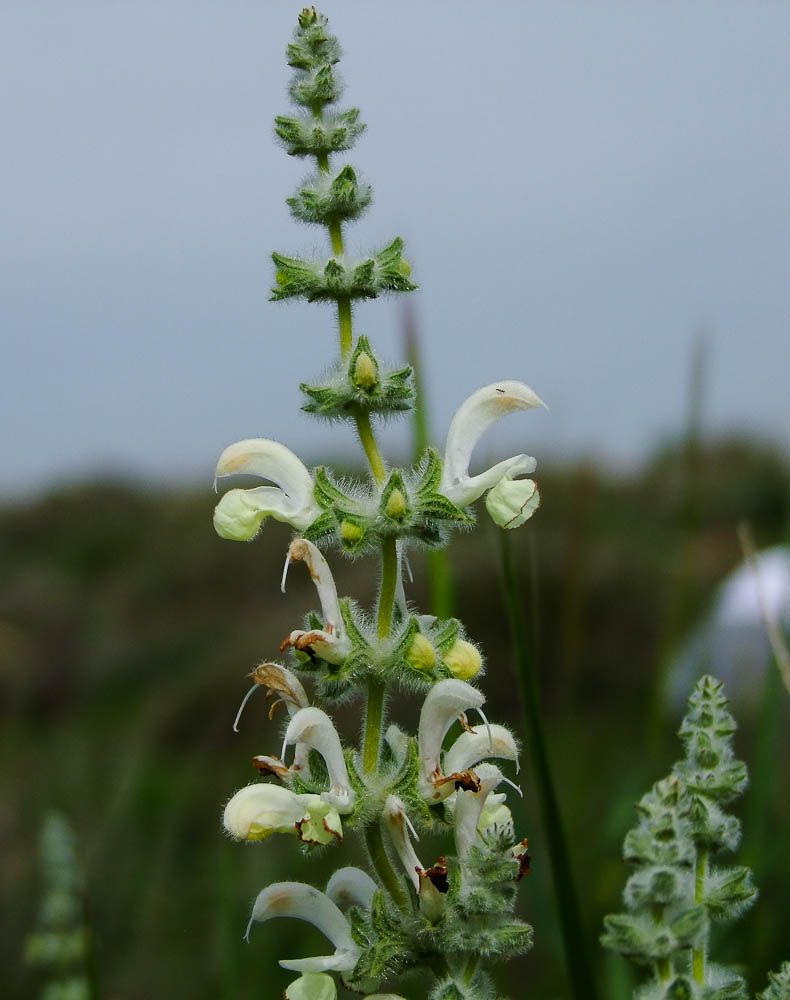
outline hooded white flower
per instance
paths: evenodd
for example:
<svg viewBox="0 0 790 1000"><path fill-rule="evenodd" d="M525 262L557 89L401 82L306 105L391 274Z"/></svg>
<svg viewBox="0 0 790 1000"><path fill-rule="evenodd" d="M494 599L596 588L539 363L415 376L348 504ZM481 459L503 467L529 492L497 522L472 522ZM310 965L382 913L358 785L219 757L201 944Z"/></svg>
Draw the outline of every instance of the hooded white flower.
<svg viewBox="0 0 790 1000"><path fill-rule="evenodd" d="M485 505L494 522L501 527L509 530L522 526L536 511L540 505L540 494L536 482L531 479L523 479L513 480L510 475L505 475L493 489L486 496Z"/></svg>
<svg viewBox="0 0 790 1000"><path fill-rule="evenodd" d="M324 759L329 777L330 787L327 792L322 793L322 797L332 804L340 813L348 813L352 811L356 799L356 795L350 784L341 742L333 723L324 711L314 706L298 710L290 721L285 734L282 755L283 759L288 745L303 745L318 752Z"/></svg>
<svg viewBox="0 0 790 1000"><path fill-rule="evenodd" d="M282 444L268 439L247 439L231 445L224 450L217 464L215 479L231 475L251 475L274 482L276 486L264 486L248 489L232 489L225 494L215 508L214 517L215 530L221 537L233 540L250 540L258 532L264 519L269 516L290 524L299 531L303 531L321 515L322 511L314 496L314 483L308 470L295 454Z"/></svg>
<svg viewBox="0 0 790 1000"><path fill-rule="evenodd" d="M359 868L349 866L338 870L330 877L325 890L327 895L341 910L345 910L352 906L358 906L368 910L371 906L374 895L378 887L371 877Z"/></svg>
<svg viewBox="0 0 790 1000"><path fill-rule="evenodd" d="M326 844L336 839L342 842L342 827L337 808L316 794L297 794L280 785L259 782L242 788L229 801L224 809L223 823L227 831L237 840L254 841L262 840L275 833L290 833L298 835L304 842Z"/></svg>
<svg viewBox="0 0 790 1000"><path fill-rule="evenodd" d="M311 651L331 663L340 664L346 659L351 648L351 643L345 631L335 583L327 561L314 544L305 539L295 539L289 547L283 575L282 588L284 593L288 568L293 561L304 561L316 586L324 620L324 629L292 631L282 644L282 650L290 645L303 652Z"/></svg>
<svg viewBox="0 0 790 1000"><path fill-rule="evenodd" d="M258 894L245 935L248 939L253 922L264 922L275 917L291 917L305 920L321 931L335 946L334 955L302 959L280 960L279 964L283 968L303 973L332 971L352 972L360 956L360 950L352 938L350 925L341 911L326 895L313 887L299 882L282 882L271 885Z"/></svg>
<svg viewBox="0 0 790 1000"><path fill-rule="evenodd" d="M426 696L421 712L418 733L419 774L418 787L421 795L430 802L437 802L447 797L453 790L453 782L446 780L440 765L440 754L443 741L452 724L468 710L473 709L480 711L485 699L479 691L463 681L455 679L444 679L436 684Z"/></svg>
<svg viewBox="0 0 790 1000"><path fill-rule="evenodd" d="M423 867L412 846L409 831L416 837L416 833L410 823L406 814L404 804L401 799L394 795L389 795L385 802L383 816L393 845L416 891L419 892L420 886L419 872Z"/></svg>
<svg viewBox="0 0 790 1000"><path fill-rule="evenodd" d="M455 838L458 858L463 862L468 853L470 847L478 842L479 833L478 826L489 796L505 777L495 765L483 763L475 770L480 782L479 791L459 790L455 807Z"/></svg>
<svg viewBox="0 0 790 1000"><path fill-rule="evenodd" d="M512 813L506 803L506 795L502 793L491 792L488 796L478 821L478 833L483 837L495 830L508 830L512 836L514 826Z"/></svg>
<svg viewBox="0 0 790 1000"><path fill-rule="evenodd" d="M536 467L535 459L523 454L504 460L478 476L469 476L469 466L474 447L487 429L495 422L511 412L533 408L543 403L529 386L517 381L505 380L477 390L460 406L453 418L448 433L439 491L459 507L472 503L488 490L494 487L507 475L511 477L531 473Z"/></svg>

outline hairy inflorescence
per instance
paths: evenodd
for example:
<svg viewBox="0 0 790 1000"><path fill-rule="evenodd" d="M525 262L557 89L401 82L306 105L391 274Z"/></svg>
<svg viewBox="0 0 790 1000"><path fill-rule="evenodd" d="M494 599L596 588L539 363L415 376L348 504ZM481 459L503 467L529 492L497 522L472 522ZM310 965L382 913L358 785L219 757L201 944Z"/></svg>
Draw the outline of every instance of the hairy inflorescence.
<svg viewBox="0 0 790 1000"><path fill-rule="evenodd" d="M319 607L285 629L279 659L262 662L253 672L250 693L262 687L288 713L281 745L252 759L259 779L236 792L225 805L224 828L236 841L259 841L279 832L297 837L308 851L320 845L342 852L337 870L323 889L298 881L264 886L254 904L249 925L278 916L300 917L318 927L334 946L327 956L283 958L279 964L301 974L286 990L288 1000L330 1000L337 995L335 975L356 992L393 999L403 976L430 976L433 1000L489 1000L498 996L487 969L531 948L533 929L514 914L517 891L531 864L526 839L518 839L502 787L512 783L499 768L518 764L519 747L512 733L483 715L484 696L474 682L482 675L483 655L458 619L416 613L406 598L402 571L409 548L441 549L454 531L475 525L474 503L482 497L492 520L504 530L521 526L540 506L532 458L521 453L473 476L470 463L475 444L488 427L508 413L540 406L540 398L524 382L508 379L483 387L463 402L452 420L443 452L429 447L412 468L390 467L379 450L374 424L413 409L415 390L410 366L389 366L378 356L369 333L354 335L354 302L415 289L399 237L356 259L345 252L344 227L368 209L373 190L352 165L334 158L352 147L364 129L358 110L336 108L343 89L336 68L342 52L323 15L308 7L301 14L286 56L293 73L289 92L298 112L275 120L275 133L290 155L314 160L314 168L287 202L294 220L326 230L329 255L309 258L276 253L272 300L297 299L329 304L338 314L339 350L320 376L301 383L305 412L324 420L347 422L355 428L371 469L368 478L354 482L322 465L309 470L284 443L259 438L236 442L222 452L216 476L258 476L264 485L225 491L215 510L214 527L224 539L252 540L270 516L294 528L285 566L303 562L316 586ZM375 601L338 594L327 554L379 556L381 585ZM415 735L385 724L386 698L395 687L422 699ZM358 699L364 704L362 733L341 736L326 709L338 699ZM447 846L440 856L420 857L419 834L428 831L446 834ZM358 833L367 855L361 866L348 865L349 833Z"/></svg>

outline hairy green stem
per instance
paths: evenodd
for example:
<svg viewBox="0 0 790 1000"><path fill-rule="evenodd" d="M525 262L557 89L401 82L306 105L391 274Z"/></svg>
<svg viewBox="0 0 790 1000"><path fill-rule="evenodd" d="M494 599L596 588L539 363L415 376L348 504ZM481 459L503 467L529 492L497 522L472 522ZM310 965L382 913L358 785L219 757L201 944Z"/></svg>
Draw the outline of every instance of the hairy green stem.
<svg viewBox="0 0 790 1000"><path fill-rule="evenodd" d="M408 901L390 862L384 846L381 828L379 822L374 822L365 827L365 841L372 864L382 883L398 907L404 910Z"/></svg>
<svg viewBox="0 0 790 1000"><path fill-rule="evenodd" d="M517 664L522 704L532 757L547 846L556 893L560 924L572 994L575 1000L597 1000L597 986L587 953L578 901L557 794L551 771L539 700L536 672L529 644L520 594L507 532L500 531L503 574L503 592Z"/></svg>
<svg viewBox="0 0 790 1000"><path fill-rule="evenodd" d="M707 876L709 851L707 847L698 847L695 874L695 903L703 903L705 896L705 888ZM693 975L696 982L701 985L705 985L705 968L708 931L701 947L693 949L692 965Z"/></svg>
<svg viewBox="0 0 790 1000"><path fill-rule="evenodd" d="M463 983L466 985L470 984L477 970L479 962L479 955L474 954L469 957L462 975Z"/></svg>
<svg viewBox="0 0 790 1000"><path fill-rule="evenodd" d="M355 416L356 425L359 437L377 483L380 487L386 479L386 468L377 444L368 412L358 411Z"/></svg>
<svg viewBox="0 0 790 1000"><path fill-rule="evenodd" d="M363 748L363 771L367 774L373 773L377 769L383 717L383 713L386 688L384 682L375 676L368 680L366 715Z"/></svg>

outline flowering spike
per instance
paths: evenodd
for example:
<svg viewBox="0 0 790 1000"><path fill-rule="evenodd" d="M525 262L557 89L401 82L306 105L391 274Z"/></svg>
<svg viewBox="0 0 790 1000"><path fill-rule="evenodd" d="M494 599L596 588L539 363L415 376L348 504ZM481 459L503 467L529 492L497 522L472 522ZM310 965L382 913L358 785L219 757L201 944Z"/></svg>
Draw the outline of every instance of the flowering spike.
<svg viewBox="0 0 790 1000"><path fill-rule="evenodd" d="M276 917L294 917L310 923L323 933L335 947L334 955L304 959L282 960L278 963L282 968L303 972L322 972L329 971L352 972L361 952L352 937L350 925L338 907L323 893L309 885L297 882L282 882L272 884L260 893L255 902L245 936L248 940L252 922L263 922Z"/></svg>
<svg viewBox="0 0 790 1000"><path fill-rule="evenodd" d="M533 472L536 465L534 458L522 454L501 462L478 476L470 477L469 467L474 447L485 431L495 422L511 412L533 408L542 405L542 401L529 386L517 381L505 380L477 390L461 405L452 420L447 437L440 492L459 507L468 505L494 486L506 475L513 476Z"/></svg>

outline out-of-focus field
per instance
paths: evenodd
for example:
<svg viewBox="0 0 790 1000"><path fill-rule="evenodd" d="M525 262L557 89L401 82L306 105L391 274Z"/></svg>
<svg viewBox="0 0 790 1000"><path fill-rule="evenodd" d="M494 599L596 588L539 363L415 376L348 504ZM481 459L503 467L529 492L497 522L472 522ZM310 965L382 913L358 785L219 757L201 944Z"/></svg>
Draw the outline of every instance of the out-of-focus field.
<svg viewBox="0 0 790 1000"><path fill-rule="evenodd" d="M252 545L223 542L211 530L211 493L150 493L123 484L103 483L58 490L32 503L0 508L0 668L4 791L0 803L0 976L7 1000L36 996L36 977L22 962L23 940L34 925L40 892L36 850L41 819L52 806L63 810L75 830L85 868L101 995L109 1000L140 998L277 998L292 977L276 967L275 957L296 957L326 946L306 925L281 920L254 928L249 946L242 941L251 899L271 880L308 877L358 860L355 835L308 864L293 838L275 837L254 846L232 844L220 831L223 800L255 776L248 759L254 754L278 752L282 718L269 723L263 698L251 700L238 735L230 727L253 665L276 655L280 641L317 602L307 574L293 567L286 597L278 588L289 528L272 522ZM603 915L617 908L627 872L620 860L622 838L634 819L633 804L678 756L677 715L660 696L666 664L710 603L717 583L741 560L735 524L748 518L760 548L788 539L788 479L782 457L767 446L731 441L697 451L669 449L627 479L583 466L541 471L543 507L512 539L525 584L553 761L590 947L606 1000L629 996L627 969L596 945ZM734 931L721 930L718 957L752 965L760 987L766 969L790 957L786 928L790 893L790 698L774 684L771 704L763 704L763 675L754 663L754 697L734 700L733 711L741 723L736 750L754 772L762 735L776 731L737 813L747 822L740 859L753 865L762 898ZM498 545L494 529L483 526L451 547L458 613L487 654L487 716L521 729L507 627L500 597ZM507 970L502 981L512 997L567 998L548 861L526 747L516 831L529 836L534 872L523 884L521 911L536 927L535 950ZM367 598L375 583L370 563L334 562L340 591ZM424 559L415 553L409 598L426 611ZM417 703L395 701L392 714L414 729ZM347 736L359 725L359 705L349 704L338 713Z"/></svg>

